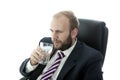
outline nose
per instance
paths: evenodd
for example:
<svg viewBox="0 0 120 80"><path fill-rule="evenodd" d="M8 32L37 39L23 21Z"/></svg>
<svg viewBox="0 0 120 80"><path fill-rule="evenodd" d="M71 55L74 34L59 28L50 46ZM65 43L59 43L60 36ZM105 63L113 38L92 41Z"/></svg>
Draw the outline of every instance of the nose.
<svg viewBox="0 0 120 80"><path fill-rule="evenodd" d="M56 33L57 32L53 32L51 33L52 35L51 36L53 40L56 40L58 37Z"/></svg>

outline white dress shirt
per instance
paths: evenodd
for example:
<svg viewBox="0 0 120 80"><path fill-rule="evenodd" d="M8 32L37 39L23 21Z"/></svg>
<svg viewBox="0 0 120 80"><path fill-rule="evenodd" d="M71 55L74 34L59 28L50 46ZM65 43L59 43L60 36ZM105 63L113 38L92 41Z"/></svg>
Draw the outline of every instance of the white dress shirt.
<svg viewBox="0 0 120 80"><path fill-rule="evenodd" d="M52 80L56 80L65 62L69 56L76 44L77 40L77 38L75 42L69 49L68 49L64 51L61 52L63 52L65 56L62 60L59 66L55 72L52 77ZM57 56L57 54L55 54L50 60L47 64L42 73L37 79L38 80L40 80L41 76L42 78L43 73L47 71L49 67L53 64ZM38 65L33 66L30 64L30 60L27 64L26 68L26 72L29 72L35 69ZM59 49L56 53L60 51Z"/></svg>

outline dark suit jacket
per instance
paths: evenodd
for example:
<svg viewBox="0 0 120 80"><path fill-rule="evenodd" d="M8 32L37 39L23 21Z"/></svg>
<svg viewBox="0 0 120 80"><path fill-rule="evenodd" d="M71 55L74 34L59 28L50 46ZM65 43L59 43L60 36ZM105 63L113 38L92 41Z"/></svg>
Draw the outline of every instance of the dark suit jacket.
<svg viewBox="0 0 120 80"><path fill-rule="evenodd" d="M103 80L102 73L102 56L100 52L90 47L83 43L78 41L75 47L68 58L59 74L57 80ZM39 64L39 65L35 70L30 73L26 73L25 70L26 63L27 63L29 59L26 59L22 64L20 68L20 71L23 76L27 77L31 80L36 80L37 77L38 79L38 77L42 72L45 66L46 65L43 65Z"/></svg>

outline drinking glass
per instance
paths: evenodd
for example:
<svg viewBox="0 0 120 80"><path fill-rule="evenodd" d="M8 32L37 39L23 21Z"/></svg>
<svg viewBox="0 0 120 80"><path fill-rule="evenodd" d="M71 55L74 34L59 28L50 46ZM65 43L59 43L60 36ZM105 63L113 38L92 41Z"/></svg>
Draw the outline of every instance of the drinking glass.
<svg viewBox="0 0 120 80"><path fill-rule="evenodd" d="M45 64L49 61L50 55L52 51L53 45L53 44L45 42L40 42L40 45L39 45L42 50L42 54L44 55L44 59L40 61L40 63Z"/></svg>

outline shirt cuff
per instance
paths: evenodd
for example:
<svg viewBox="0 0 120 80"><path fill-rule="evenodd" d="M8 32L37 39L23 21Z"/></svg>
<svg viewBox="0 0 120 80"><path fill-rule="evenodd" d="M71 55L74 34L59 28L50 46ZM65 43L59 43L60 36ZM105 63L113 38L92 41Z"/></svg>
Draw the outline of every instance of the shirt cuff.
<svg viewBox="0 0 120 80"><path fill-rule="evenodd" d="M39 64L32 66L30 62L30 61L30 59L26 65L26 72L28 73L34 70L38 65Z"/></svg>

